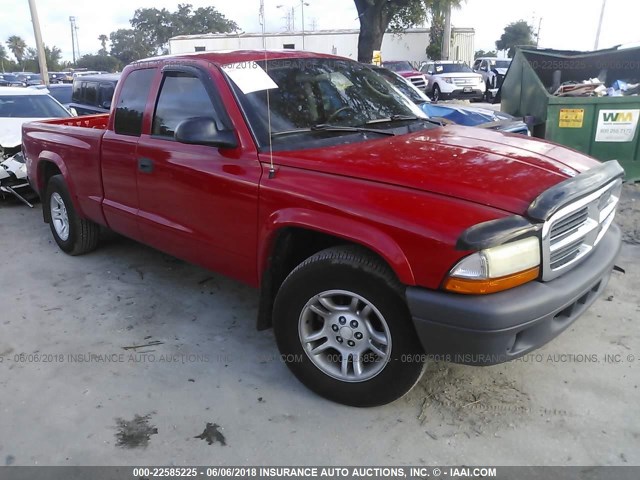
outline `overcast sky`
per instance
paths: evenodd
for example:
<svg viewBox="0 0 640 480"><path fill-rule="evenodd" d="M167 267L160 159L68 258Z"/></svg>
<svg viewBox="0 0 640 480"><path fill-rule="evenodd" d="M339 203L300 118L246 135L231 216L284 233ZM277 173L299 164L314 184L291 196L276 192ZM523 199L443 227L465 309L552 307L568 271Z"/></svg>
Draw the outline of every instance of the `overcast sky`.
<svg viewBox="0 0 640 480"><path fill-rule="evenodd" d="M459 27L472 27L476 30L475 48L487 50L495 48L494 43L509 22L525 19L536 26L542 17L540 46L561 49L589 50L593 47L602 0L467 0L461 9L453 13L453 25ZM95 53L100 47L97 37L120 28L127 28L136 8L153 7L175 10L177 3L191 3L196 7L212 5L240 26L241 31L255 32L260 30L258 19L259 0L110 0L103 2L68 0L36 0L45 43L61 48L64 59L72 59L69 16L76 16L81 54ZM640 3L636 0L607 0L607 4L600 42L601 49L623 43L640 42L638 23L640 16ZM357 14L352 0L304 0L311 5L305 7L305 23L308 30L315 23L318 29L358 28ZM3 42L12 34L22 36L31 47L35 45L27 0L0 0L0 38ZM284 30L283 9L277 9L277 5L300 5L299 0L265 0L267 23L267 31L280 31ZM301 27L299 6L296 10L296 29Z"/></svg>

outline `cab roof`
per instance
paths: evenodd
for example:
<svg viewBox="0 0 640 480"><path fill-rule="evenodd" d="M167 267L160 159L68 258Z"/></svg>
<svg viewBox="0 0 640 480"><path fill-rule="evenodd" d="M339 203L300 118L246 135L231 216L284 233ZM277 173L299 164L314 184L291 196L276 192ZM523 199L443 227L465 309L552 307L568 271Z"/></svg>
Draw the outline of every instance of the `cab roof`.
<svg viewBox="0 0 640 480"><path fill-rule="evenodd" d="M208 61L217 65L225 65L229 64L264 60L295 59L326 58L330 59L349 60L348 58L326 54L297 50L286 49L284 50L245 50L200 52L152 57L134 62L132 65L137 65L155 62L166 63L177 60L191 60Z"/></svg>

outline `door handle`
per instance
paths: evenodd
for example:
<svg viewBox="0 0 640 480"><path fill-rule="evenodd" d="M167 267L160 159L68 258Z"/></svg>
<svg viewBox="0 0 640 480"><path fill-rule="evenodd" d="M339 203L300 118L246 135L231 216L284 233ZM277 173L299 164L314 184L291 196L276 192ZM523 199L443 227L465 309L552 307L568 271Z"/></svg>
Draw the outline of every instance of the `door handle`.
<svg viewBox="0 0 640 480"><path fill-rule="evenodd" d="M138 158L138 170L143 173L152 173L154 169L154 163L152 159L142 157L144 158Z"/></svg>

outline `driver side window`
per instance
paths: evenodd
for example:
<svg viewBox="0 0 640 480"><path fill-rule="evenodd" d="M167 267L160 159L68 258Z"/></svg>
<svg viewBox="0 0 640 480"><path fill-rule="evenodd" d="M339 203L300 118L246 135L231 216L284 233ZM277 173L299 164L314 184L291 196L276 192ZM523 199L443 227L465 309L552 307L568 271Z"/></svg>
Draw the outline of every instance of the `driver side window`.
<svg viewBox="0 0 640 480"><path fill-rule="evenodd" d="M186 119L196 117L211 117L218 121L219 117L216 113L212 102L204 86L199 78L184 73L170 72L165 75L157 101L153 122L152 135L173 139L177 126Z"/></svg>

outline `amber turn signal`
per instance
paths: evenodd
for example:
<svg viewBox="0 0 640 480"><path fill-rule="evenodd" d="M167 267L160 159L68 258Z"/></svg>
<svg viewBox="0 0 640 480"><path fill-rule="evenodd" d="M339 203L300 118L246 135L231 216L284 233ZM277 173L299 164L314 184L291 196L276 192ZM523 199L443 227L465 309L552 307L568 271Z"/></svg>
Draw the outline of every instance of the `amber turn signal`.
<svg viewBox="0 0 640 480"><path fill-rule="evenodd" d="M514 274L492 279L470 279L464 278L448 277L443 284L443 288L450 292L462 294L488 294L510 289L536 279L539 275L539 267L535 267L530 269Z"/></svg>

